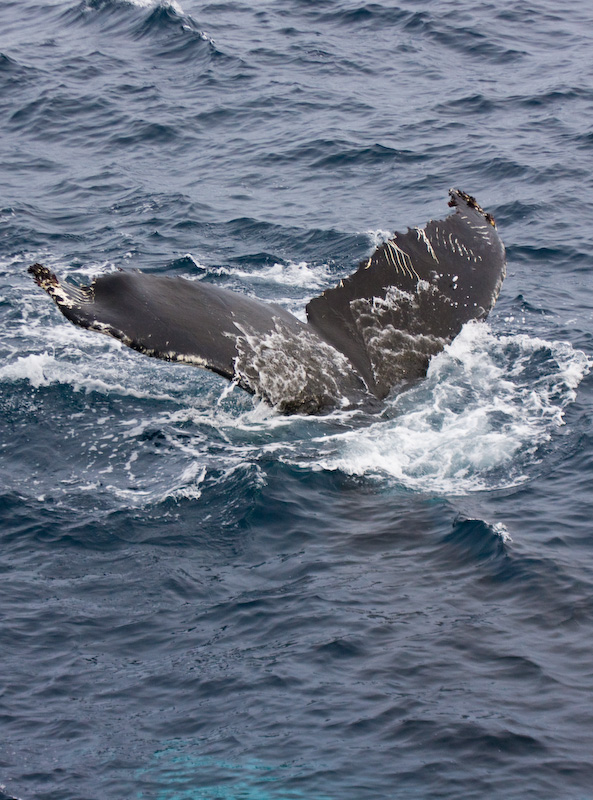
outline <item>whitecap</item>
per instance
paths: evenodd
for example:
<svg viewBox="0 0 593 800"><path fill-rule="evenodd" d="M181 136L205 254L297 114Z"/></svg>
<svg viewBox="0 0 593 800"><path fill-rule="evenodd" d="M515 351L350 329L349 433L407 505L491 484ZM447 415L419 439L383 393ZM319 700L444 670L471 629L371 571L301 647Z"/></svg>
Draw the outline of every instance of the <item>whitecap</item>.
<svg viewBox="0 0 593 800"><path fill-rule="evenodd" d="M161 8L170 8L178 15L183 16L184 12L180 4L175 0L120 0L121 2L141 8L146 8L146 9L163 7Z"/></svg>

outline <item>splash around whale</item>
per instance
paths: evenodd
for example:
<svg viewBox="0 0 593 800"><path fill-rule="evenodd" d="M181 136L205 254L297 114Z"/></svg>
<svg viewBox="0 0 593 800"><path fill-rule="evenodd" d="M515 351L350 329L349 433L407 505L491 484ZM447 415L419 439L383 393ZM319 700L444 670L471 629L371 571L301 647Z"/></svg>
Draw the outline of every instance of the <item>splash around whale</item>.
<svg viewBox="0 0 593 800"><path fill-rule="evenodd" d="M452 188L449 205L455 209L447 218L393 235L360 264L355 273L308 303L306 324L280 306L202 282L135 272L119 272L95 278L88 287L62 282L41 263L28 267L35 280L54 300L65 317L80 327L110 335L145 355L212 370L262 398L283 413L318 413L341 407L376 403L393 391L401 390L425 375L430 359L458 334L467 321L485 319L497 299L506 271L505 251L492 216L483 210L472 196Z"/></svg>

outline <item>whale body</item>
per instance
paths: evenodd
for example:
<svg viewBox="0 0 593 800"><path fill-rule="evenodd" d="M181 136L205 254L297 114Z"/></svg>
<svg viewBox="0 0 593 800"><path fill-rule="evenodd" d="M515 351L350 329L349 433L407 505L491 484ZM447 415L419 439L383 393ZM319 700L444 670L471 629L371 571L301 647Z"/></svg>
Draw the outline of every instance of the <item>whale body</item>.
<svg viewBox="0 0 593 800"><path fill-rule="evenodd" d="M449 203L455 210L448 217L395 235L378 247L352 275L308 302L306 324L280 306L199 281L122 271L97 277L86 287L61 281L41 263L28 267L35 280L54 300L63 314L76 325L112 336L141 353L168 361L185 363L212 370L267 401L283 413L318 413L338 407L383 400L389 392L401 390L426 374L429 360L457 335L467 321L485 319L497 299L506 271L505 250L492 217L470 195L452 188Z"/></svg>

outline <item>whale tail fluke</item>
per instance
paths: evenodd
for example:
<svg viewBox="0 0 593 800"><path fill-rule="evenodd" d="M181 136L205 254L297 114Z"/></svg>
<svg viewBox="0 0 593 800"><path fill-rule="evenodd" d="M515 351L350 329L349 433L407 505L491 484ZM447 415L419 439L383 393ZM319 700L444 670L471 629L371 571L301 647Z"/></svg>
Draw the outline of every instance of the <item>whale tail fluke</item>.
<svg viewBox="0 0 593 800"><path fill-rule="evenodd" d="M445 219L393 235L360 264L355 273L308 302L306 324L281 307L199 281L122 271L96 277L87 287L60 281L48 268L36 263L28 268L35 280L54 300L64 315L78 326L113 336L140 353L170 361L177 361L209 369L264 397L281 411L313 413L340 405L358 403L365 395L383 399L393 387L401 387L425 374L430 357L442 349L468 320L485 318L496 301L505 273L505 251L492 219L469 195L452 189L450 203L456 210Z"/></svg>

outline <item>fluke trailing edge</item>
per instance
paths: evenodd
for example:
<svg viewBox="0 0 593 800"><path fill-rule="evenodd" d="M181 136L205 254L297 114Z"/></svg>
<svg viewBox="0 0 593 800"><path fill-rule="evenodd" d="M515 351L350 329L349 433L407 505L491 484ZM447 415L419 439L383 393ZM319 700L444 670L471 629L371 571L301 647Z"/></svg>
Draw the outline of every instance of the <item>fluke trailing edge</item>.
<svg viewBox="0 0 593 800"><path fill-rule="evenodd" d="M61 283L53 273L38 263L29 268L39 286L46 290L69 321L88 329L111 335L141 353L169 361L177 361L209 369L233 381L246 390L260 396L284 413L315 413L373 398L382 399L389 393L425 375L429 359L457 335L466 321L485 318L497 299L505 273L505 251L491 215L483 211L473 198L458 190L450 190L450 205L456 210L445 219L397 234L379 246L354 274L310 301L306 308L308 323L303 323L280 306L207 284L176 277L163 277L137 272L119 272L98 277L87 287Z"/></svg>

